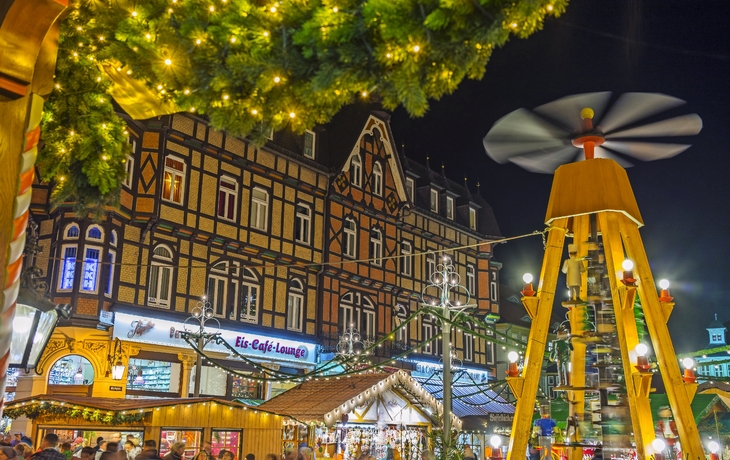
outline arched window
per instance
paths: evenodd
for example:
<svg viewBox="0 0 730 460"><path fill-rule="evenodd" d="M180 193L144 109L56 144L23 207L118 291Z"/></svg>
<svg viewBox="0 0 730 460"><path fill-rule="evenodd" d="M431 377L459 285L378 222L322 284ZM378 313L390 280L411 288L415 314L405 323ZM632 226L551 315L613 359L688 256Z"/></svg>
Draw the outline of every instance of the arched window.
<svg viewBox="0 0 730 460"><path fill-rule="evenodd" d="M228 273L228 266L226 262L219 262L212 267L208 279L207 296L215 315L222 317L226 315L227 297L229 280Z"/></svg>
<svg viewBox="0 0 730 460"><path fill-rule="evenodd" d="M77 224L73 223L66 226L64 233L66 239L77 239L79 236L79 227Z"/></svg>
<svg viewBox="0 0 730 460"><path fill-rule="evenodd" d="M376 319L375 306L369 297L358 292L349 292L341 297L339 312L340 316L339 326L341 331L345 331L348 327L356 327L361 336L365 340L375 340L376 330Z"/></svg>
<svg viewBox="0 0 730 460"><path fill-rule="evenodd" d="M302 282L298 279L294 278L289 281L289 287L287 303L287 329L301 332L303 329L304 303L304 290Z"/></svg>
<svg viewBox="0 0 730 460"><path fill-rule="evenodd" d="M361 187L362 181L362 162L360 158L359 154L354 154L351 160L350 169L351 182L353 186Z"/></svg>
<svg viewBox="0 0 730 460"><path fill-rule="evenodd" d="M257 323L259 314L258 302L259 300L259 283L258 276L250 269L244 267L241 284L241 295L239 311L239 316L241 321L252 323Z"/></svg>
<svg viewBox="0 0 730 460"><path fill-rule="evenodd" d="M357 255L357 226L355 222L352 218L346 218L344 223L343 234L343 254L354 259Z"/></svg>
<svg viewBox="0 0 730 460"><path fill-rule="evenodd" d="M259 311L259 277L253 270L241 266L239 261L224 260L216 262L210 269L207 280L207 292L208 300L216 316L226 318L230 320L238 320L257 324Z"/></svg>
<svg viewBox="0 0 730 460"><path fill-rule="evenodd" d="M382 196L383 176L382 168L379 163L375 162L373 166L373 174L372 181L373 193L379 196Z"/></svg>
<svg viewBox="0 0 730 460"><path fill-rule="evenodd" d="M394 330L400 326L403 326L396 331L395 338L396 342L395 346L400 349L404 350L408 348L408 325L406 322L408 315L408 310L406 305L401 304L397 304L395 308L395 314L393 315L394 323Z"/></svg>
<svg viewBox="0 0 730 460"><path fill-rule="evenodd" d="M159 245L154 249L150 267L150 271L148 287L148 305L158 307L169 308L170 304L172 283L172 253L170 249L163 245Z"/></svg>
<svg viewBox="0 0 730 460"><path fill-rule="evenodd" d="M87 230L86 235L86 239L89 240L95 240L99 241L103 240L103 231L100 226L96 225L91 225Z"/></svg>
<svg viewBox="0 0 730 460"><path fill-rule="evenodd" d="M382 265L382 249L383 245L382 232L378 229L372 229L370 233L370 255L371 263L378 266Z"/></svg>
<svg viewBox="0 0 730 460"><path fill-rule="evenodd" d="M474 337L471 333L466 331L473 331L474 325L467 322L464 326L465 330L463 332L463 352L462 357L464 361L474 361Z"/></svg>

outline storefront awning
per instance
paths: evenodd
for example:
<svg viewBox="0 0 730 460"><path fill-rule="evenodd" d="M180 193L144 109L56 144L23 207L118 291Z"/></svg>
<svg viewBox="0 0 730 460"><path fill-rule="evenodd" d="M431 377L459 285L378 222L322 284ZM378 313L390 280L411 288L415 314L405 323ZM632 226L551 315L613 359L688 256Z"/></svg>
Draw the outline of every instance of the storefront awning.
<svg viewBox="0 0 730 460"><path fill-rule="evenodd" d="M389 391L394 392L427 415L433 424L441 425L441 419L439 414L443 414L443 405L412 377L403 370L393 373L383 373L363 374L344 377L325 377L306 381L260 405L259 409L288 415L301 421L324 421L327 426L332 426L341 421L343 416L367 405L369 401L375 399ZM462 422L455 414L452 418L454 427L461 428Z"/></svg>

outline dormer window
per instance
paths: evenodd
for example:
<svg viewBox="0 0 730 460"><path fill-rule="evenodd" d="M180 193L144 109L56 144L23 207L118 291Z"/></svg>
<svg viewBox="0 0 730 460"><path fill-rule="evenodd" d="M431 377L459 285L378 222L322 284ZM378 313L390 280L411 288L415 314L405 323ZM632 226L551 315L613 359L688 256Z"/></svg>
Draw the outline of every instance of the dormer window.
<svg viewBox="0 0 730 460"><path fill-rule="evenodd" d="M373 169L373 173L372 184L374 194L379 195L377 196L382 196L382 192L383 177L382 168L379 163L374 163Z"/></svg>
<svg viewBox="0 0 730 460"><path fill-rule="evenodd" d="M414 195L415 185L415 181L411 178L407 177L409 178L406 178L406 187L405 185L407 197L411 202L415 202Z"/></svg>
<svg viewBox="0 0 730 460"><path fill-rule="evenodd" d="M448 219L453 220L454 218L454 201L453 197L447 196L446 199L446 216Z"/></svg>
<svg viewBox="0 0 730 460"><path fill-rule="evenodd" d="M352 185L357 187L361 187L362 181L362 163L359 155L355 154L352 158L350 168L350 174L351 178L350 178Z"/></svg>
<svg viewBox="0 0 730 460"><path fill-rule="evenodd" d="M477 230L477 212L475 208L469 207L469 225L470 229L475 230Z"/></svg>
<svg viewBox="0 0 730 460"><path fill-rule="evenodd" d="M439 194L437 190L435 189L430 189L430 210L435 213L438 213L438 204Z"/></svg>
<svg viewBox="0 0 730 460"><path fill-rule="evenodd" d="M307 130L304 135L304 156L311 159L315 159L315 132Z"/></svg>

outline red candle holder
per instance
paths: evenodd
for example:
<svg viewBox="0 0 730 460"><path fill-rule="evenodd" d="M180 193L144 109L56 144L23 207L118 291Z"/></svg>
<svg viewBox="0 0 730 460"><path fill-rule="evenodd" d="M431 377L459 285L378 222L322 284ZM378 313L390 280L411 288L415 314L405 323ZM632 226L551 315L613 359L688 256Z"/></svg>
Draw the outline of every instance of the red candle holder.
<svg viewBox="0 0 730 460"><path fill-rule="evenodd" d="M686 368L685 368L684 372L683 379L685 383L695 383L696 381L696 377L692 369Z"/></svg>
<svg viewBox="0 0 730 460"><path fill-rule="evenodd" d="M533 289L532 283L525 283L521 292L522 296L529 297L531 297L535 295L535 291Z"/></svg>
<svg viewBox="0 0 730 460"><path fill-rule="evenodd" d="M508 377L517 377L519 374L518 366L516 362L512 363L509 363L508 366L506 373Z"/></svg>
<svg viewBox="0 0 730 460"><path fill-rule="evenodd" d="M634 277L633 271L631 270L624 270L623 273L623 277L621 281L625 286L635 286L636 280Z"/></svg>
<svg viewBox="0 0 730 460"><path fill-rule="evenodd" d="M673 298L670 294L669 289L661 289L659 298L660 302L670 302L674 299Z"/></svg>
<svg viewBox="0 0 730 460"><path fill-rule="evenodd" d="M635 367L639 372L648 372L651 367L646 356L638 356L637 359L637 363Z"/></svg>

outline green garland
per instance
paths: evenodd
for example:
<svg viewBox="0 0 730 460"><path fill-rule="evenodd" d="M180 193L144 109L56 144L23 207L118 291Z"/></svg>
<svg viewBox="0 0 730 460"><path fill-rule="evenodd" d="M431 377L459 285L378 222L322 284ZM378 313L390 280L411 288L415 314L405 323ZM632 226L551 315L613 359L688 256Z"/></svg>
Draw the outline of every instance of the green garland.
<svg viewBox="0 0 730 460"><path fill-rule="evenodd" d="M207 116L213 127L263 143L270 130L289 128L298 133L330 119L341 108L359 98L380 100L388 110L403 105L413 116L423 116L432 100L454 91L464 78L481 79L492 50L505 44L511 34L525 38L542 27L545 16L562 14L569 0L460 0L444 2L433 0L321 0L161 0L102 2L83 0L74 4L67 19L62 22L54 92L49 97L42 128L46 147L38 154L44 178L57 180L54 200L75 199L79 209L90 209L98 213L117 203L127 149L124 132L125 122L117 116L110 96L112 83L102 68L110 66L122 74L142 82L159 97L158 103Z"/></svg>
<svg viewBox="0 0 730 460"><path fill-rule="evenodd" d="M32 419L46 415L56 415L71 418L82 418L87 421L113 425L117 424L132 423L142 421L147 414L143 412L137 412L129 414L124 414L117 412L110 414L106 411L95 410L87 408L82 409L70 407L53 405L42 403L18 406L5 409L4 415L12 419L16 419L22 416Z"/></svg>

